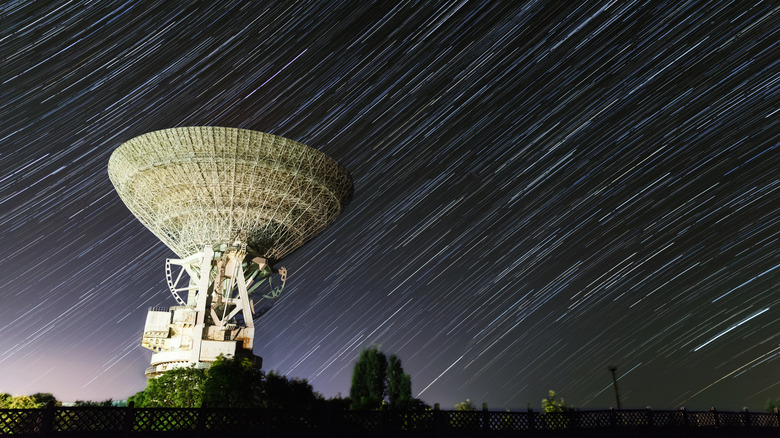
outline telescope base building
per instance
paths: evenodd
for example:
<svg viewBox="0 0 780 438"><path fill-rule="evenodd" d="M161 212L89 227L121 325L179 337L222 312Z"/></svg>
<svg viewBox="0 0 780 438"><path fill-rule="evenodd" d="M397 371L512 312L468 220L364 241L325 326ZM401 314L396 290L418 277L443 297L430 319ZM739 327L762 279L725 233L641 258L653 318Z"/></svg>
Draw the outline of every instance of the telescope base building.
<svg viewBox="0 0 780 438"><path fill-rule="evenodd" d="M195 334L196 328L197 312L194 306L176 306L169 308L151 307L148 312L141 342L143 347L153 351L150 367L147 368L145 374L147 378L156 378L166 371L178 368L185 368L193 365L197 368L208 368L220 355L229 358L237 355L252 358L259 368L262 364L262 358L253 355L252 350L243 347L249 343L244 328L229 324L224 327L213 325L205 326L206 330L199 343Z"/></svg>

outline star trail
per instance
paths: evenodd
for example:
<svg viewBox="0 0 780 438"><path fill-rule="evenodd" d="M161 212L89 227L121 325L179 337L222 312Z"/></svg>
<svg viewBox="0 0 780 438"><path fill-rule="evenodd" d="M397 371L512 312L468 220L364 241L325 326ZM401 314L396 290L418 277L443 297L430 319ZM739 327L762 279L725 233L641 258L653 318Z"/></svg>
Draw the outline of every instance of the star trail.
<svg viewBox="0 0 780 438"><path fill-rule="evenodd" d="M448 409L467 398L495 409L536 407L552 388L578 408L615 406L608 367L615 364L624 407L762 409L766 399L780 397L780 194L779 115L780 9L775 2L618 1L596 2L238 2L8 2L0 4L0 205L0 391L15 394L51 392L61 400L124 398L144 388L150 353L139 345L147 308L175 304L165 282L164 260L174 255L123 206L106 175L108 156L123 141L150 131L178 126L213 125L259 130L304 142L338 160L354 176L355 198L334 225L281 262L291 274L278 305L258 320L255 349L266 369L308 379L324 395L348 394L352 366L361 348L376 344L400 357L412 378L414 395Z"/></svg>

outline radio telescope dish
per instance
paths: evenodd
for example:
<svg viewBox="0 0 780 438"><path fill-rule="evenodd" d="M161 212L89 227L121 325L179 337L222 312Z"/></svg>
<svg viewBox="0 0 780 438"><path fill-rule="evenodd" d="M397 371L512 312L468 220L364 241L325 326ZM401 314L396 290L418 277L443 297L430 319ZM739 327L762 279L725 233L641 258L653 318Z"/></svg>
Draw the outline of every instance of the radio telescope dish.
<svg viewBox="0 0 780 438"><path fill-rule="evenodd" d="M215 246L240 240L246 242L248 254L264 257L272 262L279 261L330 225L351 199L353 192L352 180L348 172L335 161L323 153L298 142L270 134L242 129L219 127L184 127L151 132L134 138L124 143L113 152L108 163L108 174L120 197L134 215L164 243L182 259L199 252L208 244Z"/></svg>
<svg viewBox="0 0 780 438"><path fill-rule="evenodd" d="M112 153L108 163L108 175L121 199L135 216L180 258L167 260L165 270L169 289L179 305L169 308L149 308L141 344L154 352L146 376L153 379L169 369L190 366L207 367L220 356L252 355L255 318L268 311L280 294L287 279L287 269L272 266L321 232L336 219L353 195L352 179L344 168L323 153L298 142L262 132L224 127L182 127L151 132L126 141ZM274 288L270 282L274 272L281 277L281 285ZM267 281L271 293L255 293ZM255 313L256 301L263 303Z"/></svg>

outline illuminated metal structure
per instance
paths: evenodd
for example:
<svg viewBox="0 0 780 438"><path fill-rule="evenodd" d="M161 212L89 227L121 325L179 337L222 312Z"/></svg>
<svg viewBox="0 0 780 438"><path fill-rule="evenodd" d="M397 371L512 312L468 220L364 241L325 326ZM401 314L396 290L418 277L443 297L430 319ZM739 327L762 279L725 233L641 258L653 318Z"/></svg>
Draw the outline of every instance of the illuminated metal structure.
<svg viewBox="0 0 780 438"><path fill-rule="evenodd" d="M166 260L166 273L169 289L179 305L168 309L149 309L141 344L154 351L146 376L152 378L169 369L186 366L207 367L221 354L227 357L252 353L256 302L264 302L257 313L264 313L279 295L286 281L285 268L274 269L274 265L332 223L351 199L354 189L349 173L335 161L319 151L289 139L256 131L221 127L182 127L147 133L123 143L112 153L108 165L109 177L121 199L135 216L180 258ZM257 292L262 283L270 283L274 272L281 276L281 285L264 294Z"/></svg>

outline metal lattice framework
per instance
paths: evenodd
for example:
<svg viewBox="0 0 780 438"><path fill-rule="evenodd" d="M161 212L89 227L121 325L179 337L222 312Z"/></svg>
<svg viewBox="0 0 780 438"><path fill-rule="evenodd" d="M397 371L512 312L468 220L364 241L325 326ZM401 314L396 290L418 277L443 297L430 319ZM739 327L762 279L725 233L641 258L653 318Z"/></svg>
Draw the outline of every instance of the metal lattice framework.
<svg viewBox="0 0 780 438"><path fill-rule="evenodd" d="M112 154L108 164L108 174L120 197L134 215L175 253L184 258L202 251L205 245L215 246L240 241L246 244L248 254L264 257L271 262L279 261L323 230L334 221L352 197L353 187L349 173L335 161L319 151L298 142L262 132L227 127L182 127L151 132L134 138L120 145Z"/></svg>
<svg viewBox="0 0 780 438"><path fill-rule="evenodd" d="M780 426L780 412L728 412L712 411L618 410L576 411L545 413L533 412L410 410L357 411L351 410L284 409L166 408L102 407L57 407L52 403L44 409L0 409L0 435L6 434L26 436L80 436L87 433L96 436L110 435L151 436L146 433L158 433L162 436L185 436L179 434L255 434L264 430L266 435L295 436L363 436L386 435L403 437L436 436L641 436L724 436L777 437Z"/></svg>

